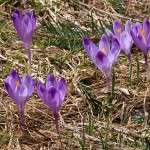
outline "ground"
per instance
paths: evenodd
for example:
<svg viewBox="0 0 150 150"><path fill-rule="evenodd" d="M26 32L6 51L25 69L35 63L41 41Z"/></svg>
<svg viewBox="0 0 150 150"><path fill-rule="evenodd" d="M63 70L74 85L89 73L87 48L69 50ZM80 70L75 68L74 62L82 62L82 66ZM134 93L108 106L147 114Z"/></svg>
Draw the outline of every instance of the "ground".
<svg viewBox="0 0 150 150"><path fill-rule="evenodd" d="M82 45L82 35L86 36L97 43L107 27L112 30L112 22L116 19L120 20L123 25L127 20L131 20L133 24L137 21L142 23L145 18L149 18L150 6L150 1L138 1L100 0L87 1L63 0L65 1L53 0L48 1L40 0L25 1L5 0L0 0L0 149L27 150L32 150L61 149L68 150L81 149L94 150L107 149L122 150L143 149L147 150L150 149L149 117L150 109L150 85L146 78L146 70L142 53L134 44L131 51L132 55L132 77L130 82L129 61L122 51L118 60L113 69L115 77L115 84L114 95L110 102L111 92L107 93L104 92L106 84L105 78L103 74L94 64L87 55ZM26 63L27 61L27 56L22 43L17 34L11 20L11 14L17 8L22 11L28 9L35 12L37 19L37 27L33 37L31 48L32 60L32 77L44 82L48 74L53 73L57 78L64 77L67 82L67 94L61 107L59 119L59 128L61 144L55 126L53 115L46 105L38 97L36 89L29 101L27 102L25 110L25 121L27 130L25 134L20 133L19 114L16 106L9 96L4 86L4 82L13 67L22 77L27 71Z"/></svg>

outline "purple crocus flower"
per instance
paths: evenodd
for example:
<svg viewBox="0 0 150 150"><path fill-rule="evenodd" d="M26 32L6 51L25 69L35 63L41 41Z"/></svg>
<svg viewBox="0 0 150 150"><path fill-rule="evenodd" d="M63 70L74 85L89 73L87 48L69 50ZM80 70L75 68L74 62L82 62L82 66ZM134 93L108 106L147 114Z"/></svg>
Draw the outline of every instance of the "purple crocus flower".
<svg viewBox="0 0 150 150"><path fill-rule="evenodd" d="M120 45L117 39L114 38L112 41L112 45L110 50L110 45L105 34L103 34L99 43L99 47L98 47L89 39L85 37L83 37L83 44L84 48L86 51L88 55L95 64L104 74L107 82L107 86L106 90L108 91L109 89L109 85L111 74L112 68L115 63L116 62L121 50Z"/></svg>
<svg viewBox="0 0 150 150"><path fill-rule="evenodd" d="M61 80L59 81L58 82L53 74L49 74L51 75L48 75L46 82L46 88L44 85L41 81L39 81L37 87L37 91L39 96L42 100L49 108L53 113L54 115L56 126L57 132L58 130L58 118L59 114L58 114L62 103L65 97L67 88L65 79L63 78L59 79Z"/></svg>
<svg viewBox="0 0 150 150"><path fill-rule="evenodd" d="M131 54L130 50L133 43L132 38L130 32L132 28L131 22L128 20L127 22L126 20L125 31L121 23L117 20L116 19L113 23L113 26L114 34L108 29L106 29L106 31L108 35L110 38L111 39L117 38L121 46L122 51L127 55L130 63L131 63Z"/></svg>
<svg viewBox="0 0 150 150"><path fill-rule="evenodd" d="M18 108L20 115L20 120L21 126L24 125L24 111L25 105L29 98L32 94L34 90L34 86L36 82L35 79L30 79L32 78L28 75L24 75L24 76L21 80L18 74L15 70L12 69L10 74L7 78L4 84L6 89L8 93L12 99L16 104Z"/></svg>
<svg viewBox="0 0 150 150"><path fill-rule="evenodd" d="M143 52L145 60L146 67L147 73L147 77L148 81L150 77L149 76L149 70L147 58L148 52L149 47L150 49L150 23L148 19L145 19L143 23L143 26L138 22L135 23L132 30L131 31L131 35L134 42L139 49Z"/></svg>
<svg viewBox="0 0 150 150"><path fill-rule="evenodd" d="M36 19L35 14L34 12L30 13L27 9L23 15L19 10L15 10L12 15L12 18L14 26L21 40L22 40L27 53L29 62L29 74L31 74L31 59L30 46L33 34L36 27Z"/></svg>

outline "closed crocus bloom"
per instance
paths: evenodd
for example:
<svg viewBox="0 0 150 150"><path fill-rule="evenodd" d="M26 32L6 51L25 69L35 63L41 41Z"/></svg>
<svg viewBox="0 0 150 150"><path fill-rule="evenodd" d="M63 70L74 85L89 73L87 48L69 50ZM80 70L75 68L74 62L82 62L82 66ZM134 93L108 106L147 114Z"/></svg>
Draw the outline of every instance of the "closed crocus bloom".
<svg viewBox="0 0 150 150"><path fill-rule="evenodd" d="M116 62L121 50L120 45L117 39L115 37L112 41L112 45L110 49L110 44L107 39L105 34L103 34L99 43L99 47L98 47L89 39L85 37L83 37L83 44L84 48L86 51L88 55L95 64L104 74L106 79L107 85L106 91L107 90L108 92L109 88L109 84L111 75L112 68L115 63Z"/></svg>
<svg viewBox="0 0 150 150"><path fill-rule="evenodd" d="M29 65L29 71L30 73L28 74L31 74L31 57L30 46L32 39L32 37L36 27L36 18L34 12L30 13L27 9L23 15L19 10L15 10L12 15L12 18L14 26L21 40L22 40L25 47L26 51L28 55Z"/></svg>
<svg viewBox="0 0 150 150"><path fill-rule="evenodd" d="M114 35L110 30L106 29L107 34L112 41L113 39L117 38L121 46L122 51L127 55L130 63L131 63L131 54L130 50L133 43L132 38L130 32L132 28L131 22L129 21L130 20L126 21L125 30L123 27L121 23L117 20L116 19L113 23L113 27Z"/></svg>
<svg viewBox="0 0 150 150"><path fill-rule="evenodd" d="M12 99L16 104L18 108L20 115L21 125L24 125L24 110L26 102L30 99L29 98L32 94L34 90L35 83L36 83L35 79L33 79L28 75L23 75L25 76L21 80L18 74L15 70L12 70L10 74L7 78L4 84L5 84L5 87L8 93Z"/></svg>
<svg viewBox="0 0 150 150"><path fill-rule="evenodd" d="M66 95L67 85L66 87L66 82L64 78L61 78L58 82L53 74L49 74L51 75L48 75L46 82L46 86L44 86L44 85L40 80L38 83L37 87L37 91L39 96L42 100L48 107L53 113L54 115L56 126L57 132L58 130L58 123L59 111L62 103Z"/></svg>
<svg viewBox="0 0 150 150"><path fill-rule="evenodd" d="M150 76L149 78L148 63L147 59L148 51L149 47L150 49L150 24L148 19L145 19L143 23L143 26L138 22L135 23L132 30L131 31L131 35L134 42L139 49L143 52L145 60L146 67L147 73L147 77L149 81Z"/></svg>

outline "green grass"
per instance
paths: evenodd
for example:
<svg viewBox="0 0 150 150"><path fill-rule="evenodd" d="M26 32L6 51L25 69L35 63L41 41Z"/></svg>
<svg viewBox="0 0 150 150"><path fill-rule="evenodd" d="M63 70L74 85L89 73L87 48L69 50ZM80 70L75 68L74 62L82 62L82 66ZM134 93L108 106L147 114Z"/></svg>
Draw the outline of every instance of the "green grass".
<svg viewBox="0 0 150 150"><path fill-rule="evenodd" d="M9 1L10 0L0 0L0 5Z"/></svg>
<svg viewBox="0 0 150 150"><path fill-rule="evenodd" d="M115 11L121 14L125 13L124 12L124 10L123 5L121 0L108 0L109 4L110 2Z"/></svg>
<svg viewBox="0 0 150 150"><path fill-rule="evenodd" d="M68 21L68 22L63 23L57 20L56 22L51 16L51 18L53 23L49 22L47 23L46 30L46 34L50 35L53 37L48 39L48 45L52 45L58 47L62 49L65 49L71 51L78 51L82 49L83 49L82 41L82 37L85 36L90 38L91 37L95 36L96 41L99 41L100 35L101 37L103 27L98 27L95 23L93 19L93 18L92 14L90 17L91 19L91 23L89 23L85 24L85 28L87 25L90 29L88 31L85 29Z"/></svg>

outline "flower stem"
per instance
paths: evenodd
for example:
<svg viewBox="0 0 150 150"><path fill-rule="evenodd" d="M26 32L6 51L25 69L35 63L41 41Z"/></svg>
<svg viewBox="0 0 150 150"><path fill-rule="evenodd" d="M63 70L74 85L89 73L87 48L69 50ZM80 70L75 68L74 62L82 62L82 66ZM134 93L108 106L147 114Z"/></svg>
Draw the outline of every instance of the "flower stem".
<svg viewBox="0 0 150 150"><path fill-rule="evenodd" d="M31 57L30 46L25 46L26 51L28 56L27 69L28 67L28 74L31 75Z"/></svg>
<svg viewBox="0 0 150 150"><path fill-rule="evenodd" d="M129 82L131 85L132 77L132 73L133 75L132 68L132 63L131 54L132 53L128 54L129 66Z"/></svg>
<svg viewBox="0 0 150 150"><path fill-rule="evenodd" d="M145 59L146 71L147 75L147 79L149 82L150 78L149 69L149 65L147 59L147 55L144 55Z"/></svg>
<svg viewBox="0 0 150 150"><path fill-rule="evenodd" d="M140 78L140 68L138 58L136 58L137 68L137 81L139 84Z"/></svg>
<svg viewBox="0 0 150 150"><path fill-rule="evenodd" d="M57 133L59 129L58 128L58 116L59 118L58 113L55 113L54 115L56 127Z"/></svg>
<svg viewBox="0 0 150 150"><path fill-rule="evenodd" d="M132 63L130 63L129 66L129 76L130 74L129 78L129 82L131 85L133 71L132 70Z"/></svg>
<svg viewBox="0 0 150 150"><path fill-rule="evenodd" d="M57 132L59 136L59 140L61 145L61 150L62 148L62 146L61 137L59 132L58 123L59 114L57 113L54 114L54 115L56 127Z"/></svg>
<svg viewBox="0 0 150 150"><path fill-rule="evenodd" d="M20 112L20 127L22 132L24 129L25 124L24 123L24 111L22 109Z"/></svg>
<svg viewBox="0 0 150 150"><path fill-rule="evenodd" d="M28 74L31 75L31 60L28 60L27 64L28 68Z"/></svg>
<svg viewBox="0 0 150 150"><path fill-rule="evenodd" d="M128 55L129 64L131 65L132 63L131 54Z"/></svg>
<svg viewBox="0 0 150 150"><path fill-rule="evenodd" d="M111 103L112 103L114 96L115 84L115 74L113 69L112 76L112 82L111 95Z"/></svg>
<svg viewBox="0 0 150 150"><path fill-rule="evenodd" d="M106 79L106 92L109 92L110 86L110 78L108 76Z"/></svg>

